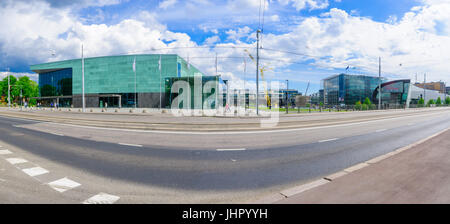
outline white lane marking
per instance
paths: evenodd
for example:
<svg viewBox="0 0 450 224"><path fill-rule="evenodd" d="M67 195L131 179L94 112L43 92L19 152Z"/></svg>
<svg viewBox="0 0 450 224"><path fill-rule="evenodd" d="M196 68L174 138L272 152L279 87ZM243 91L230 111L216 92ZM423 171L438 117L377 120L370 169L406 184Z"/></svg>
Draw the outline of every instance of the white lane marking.
<svg viewBox="0 0 450 224"><path fill-rule="evenodd" d="M104 193L100 193L84 201L83 204L112 204L116 202L116 201L120 199L121 198L117 196Z"/></svg>
<svg viewBox="0 0 450 224"><path fill-rule="evenodd" d="M81 186L82 185L78 183L65 177L65 178L60 179L47 184L50 186L50 187L59 192L62 193L68 190Z"/></svg>
<svg viewBox="0 0 450 224"><path fill-rule="evenodd" d="M48 173L49 173L49 171L43 168L39 167L32 167L34 168L22 169L23 172L32 177L45 174Z"/></svg>
<svg viewBox="0 0 450 224"><path fill-rule="evenodd" d="M235 149L217 149L217 151L244 151L247 149L245 148L239 148Z"/></svg>
<svg viewBox="0 0 450 224"><path fill-rule="evenodd" d="M54 133L49 133L51 134L59 136L64 136L64 134Z"/></svg>
<svg viewBox="0 0 450 224"><path fill-rule="evenodd" d="M132 132L137 133L144 133L167 134L192 135L226 135L249 134L253 134L276 133L289 132L302 131L322 129L351 126L372 123L393 120L401 119L411 117L422 117L426 116L428 117L434 115L439 115L442 113L434 113L430 114L423 114L417 115L401 116L390 118L350 123L342 124L330 125L314 127L300 128L296 128L276 130L256 131L240 131L218 132L213 131L209 132L198 132L176 131L169 131L147 130L139 130L127 129L113 128L97 127L78 125L57 123L53 122L46 122L49 124L65 126L82 128L87 129L106 130L113 131Z"/></svg>
<svg viewBox="0 0 450 224"><path fill-rule="evenodd" d="M288 189L282 191L279 193L287 197L290 197L301 193L312 189L325 184L329 183L330 181L324 179L321 179L308 183L298 186Z"/></svg>
<svg viewBox="0 0 450 224"><path fill-rule="evenodd" d="M120 145L126 146L139 147L144 147L142 145L136 144L122 143L117 143Z"/></svg>
<svg viewBox="0 0 450 224"><path fill-rule="evenodd" d="M12 152L8 150L0 150L0 155L5 155L12 154Z"/></svg>
<svg viewBox="0 0 450 224"><path fill-rule="evenodd" d="M6 160L11 164L13 165L18 164L29 162L27 160L20 158L7 158Z"/></svg>
<svg viewBox="0 0 450 224"><path fill-rule="evenodd" d="M386 129L379 129L381 130L377 130L376 133L378 133L383 132L388 130Z"/></svg>
<svg viewBox="0 0 450 224"><path fill-rule="evenodd" d="M333 141L339 140L339 138L332 138L334 139L330 139L318 141L320 143L328 142Z"/></svg>
<svg viewBox="0 0 450 224"><path fill-rule="evenodd" d="M5 182L6 180L0 178L0 181Z"/></svg>

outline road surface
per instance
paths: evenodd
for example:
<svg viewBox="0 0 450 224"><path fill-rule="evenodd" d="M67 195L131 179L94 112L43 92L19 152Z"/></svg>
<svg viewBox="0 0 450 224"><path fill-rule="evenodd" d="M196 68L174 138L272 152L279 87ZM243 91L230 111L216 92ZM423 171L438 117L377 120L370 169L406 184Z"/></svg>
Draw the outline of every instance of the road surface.
<svg viewBox="0 0 450 224"><path fill-rule="evenodd" d="M351 166L390 152L450 127L450 110L445 110L431 110L406 116L398 114L394 117L376 119L371 121L351 122L344 124L281 130L273 130L242 132L238 131L226 133L198 132L193 133L185 132L176 133L168 132L110 129L61 124L5 117L0 115L0 176L0 203L87 203L91 202L116 203L244 203L254 201L265 196L336 172ZM48 172L32 176L24 172L37 167Z"/></svg>

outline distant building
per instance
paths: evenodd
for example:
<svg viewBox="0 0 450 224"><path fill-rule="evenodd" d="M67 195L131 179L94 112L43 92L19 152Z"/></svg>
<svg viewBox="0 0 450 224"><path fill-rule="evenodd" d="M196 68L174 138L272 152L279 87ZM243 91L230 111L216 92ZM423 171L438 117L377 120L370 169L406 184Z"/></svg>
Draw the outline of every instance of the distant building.
<svg viewBox="0 0 450 224"><path fill-rule="evenodd" d="M392 107L397 108L398 106L407 107L411 107L411 105L416 105L420 99L424 99L426 104L429 100L435 100L435 101L439 98L444 99L445 95L436 90L430 90L421 88L415 85L417 84L411 85L411 80L408 79L404 80L397 80L384 83L381 85L382 93L382 105L386 108ZM377 87L373 93L372 99L374 102L378 102L379 94L379 88Z"/></svg>
<svg viewBox="0 0 450 224"><path fill-rule="evenodd" d="M377 77L358 75L339 74L339 75L332 76L323 80L324 102L325 105L333 106L338 105L355 105L357 101L363 102L367 98L372 99L373 92L379 85L381 81L382 83L385 79Z"/></svg>
<svg viewBox="0 0 450 224"><path fill-rule="evenodd" d="M301 96L303 94L298 91L299 90L291 89L287 89L289 90L283 89L279 89L281 90L277 91L279 98L280 106L286 106L286 98L288 99L289 105L294 106L295 106L296 96L300 95Z"/></svg>
<svg viewBox="0 0 450 224"><path fill-rule="evenodd" d="M431 82L429 83L416 83L415 85L420 88L423 88L429 90L435 90L440 92L441 93L445 93L446 89L445 83L443 82Z"/></svg>
<svg viewBox="0 0 450 224"><path fill-rule="evenodd" d="M449 94L450 94L450 87L446 87L446 93Z"/></svg>

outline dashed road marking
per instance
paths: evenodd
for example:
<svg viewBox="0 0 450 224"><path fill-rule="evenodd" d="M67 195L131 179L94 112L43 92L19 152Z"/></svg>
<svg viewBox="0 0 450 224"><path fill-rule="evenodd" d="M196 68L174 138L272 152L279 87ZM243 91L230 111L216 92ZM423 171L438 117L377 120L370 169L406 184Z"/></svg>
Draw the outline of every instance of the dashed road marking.
<svg viewBox="0 0 450 224"><path fill-rule="evenodd" d="M7 158L6 160L11 164L13 165L18 164L20 164L28 162L27 160L20 158Z"/></svg>
<svg viewBox="0 0 450 224"><path fill-rule="evenodd" d="M383 132L388 130L386 129L382 129L375 131L378 133Z"/></svg>
<svg viewBox="0 0 450 224"><path fill-rule="evenodd" d="M23 172L32 177L42 175L48 173L49 173L49 171L43 168L39 167L32 167L34 168L22 169Z"/></svg>
<svg viewBox="0 0 450 224"><path fill-rule="evenodd" d="M84 201L83 204L112 204L116 202L116 201L120 199L121 198L117 196L104 193L100 193Z"/></svg>
<svg viewBox="0 0 450 224"><path fill-rule="evenodd" d="M5 182L7 181L5 180L0 178L0 181Z"/></svg>
<svg viewBox="0 0 450 224"><path fill-rule="evenodd" d="M59 192L62 193L68 190L81 186L82 185L78 183L65 177L65 178L60 179L47 184L50 186L50 187Z"/></svg>
<svg viewBox="0 0 450 224"><path fill-rule="evenodd" d="M334 139L321 140L317 142L322 143L333 141L339 140L339 138L332 138Z"/></svg>
<svg viewBox="0 0 450 224"><path fill-rule="evenodd" d="M64 134L54 133L49 133L51 134L59 136L64 136Z"/></svg>
<svg viewBox="0 0 450 224"><path fill-rule="evenodd" d="M5 155L12 154L12 152L8 150L0 150L0 155Z"/></svg>
<svg viewBox="0 0 450 224"><path fill-rule="evenodd" d="M142 145L136 144L122 143L117 143L120 145L126 146L139 147L144 147Z"/></svg>
<svg viewBox="0 0 450 224"><path fill-rule="evenodd" d="M221 152L224 151L244 151L247 149L245 148L237 148L235 149L218 149L216 150Z"/></svg>

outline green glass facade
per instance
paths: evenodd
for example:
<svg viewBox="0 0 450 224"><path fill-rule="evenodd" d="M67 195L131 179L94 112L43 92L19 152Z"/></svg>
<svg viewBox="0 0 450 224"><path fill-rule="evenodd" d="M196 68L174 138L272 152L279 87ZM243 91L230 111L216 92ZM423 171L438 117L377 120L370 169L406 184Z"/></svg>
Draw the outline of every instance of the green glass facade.
<svg viewBox="0 0 450 224"><path fill-rule="evenodd" d="M373 92L380 85L380 78L376 77L357 75L359 76L354 75L340 74L339 75L333 76L323 80L324 98L325 104L330 106L339 105L355 105L359 101L363 102L365 98L369 98L372 102ZM382 83L384 79L381 79Z"/></svg>
<svg viewBox="0 0 450 224"><path fill-rule="evenodd" d="M89 58L84 58L84 71L86 101L87 107L101 107L107 104L111 106L133 107L136 102L138 107L155 108L160 106L160 93L162 96L162 102L167 102L165 95L165 82L166 78L184 77L192 77L195 75L205 75L193 66L188 64L185 60L177 55L171 54L167 55L152 54L148 55L130 55ZM82 83L82 59L75 59L73 60L61 61L35 65L30 66L32 71L39 73L40 89L41 98L51 99L53 96L55 103L59 100L58 96L73 96L73 107L81 107ZM62 73L64 73L64 81L62 86L58 81ZM71 79L71 84L66 82ZM135 73L133 69L135 63Z"/></svg>

